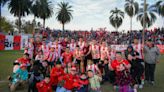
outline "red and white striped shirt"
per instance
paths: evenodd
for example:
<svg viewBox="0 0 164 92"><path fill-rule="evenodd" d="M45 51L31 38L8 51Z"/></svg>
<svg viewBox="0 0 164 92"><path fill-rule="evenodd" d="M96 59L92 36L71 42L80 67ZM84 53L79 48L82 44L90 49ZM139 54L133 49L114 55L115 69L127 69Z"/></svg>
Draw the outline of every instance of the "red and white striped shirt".
<svg viewBox="0 0 164 92"><path fill-rule="evenodd" d="M139 54L139 58L142 59L143 59L142 48L144 47L140 44L133 44L133 46L134 50L138 52Z"/></svg>
<svg viewBox="0 0 164 92"><path fill-rule="evenodd" d="M83 42L78 42L78 44L81 50L84 48L85 44L84 40Z"/></svg>
<svg viewBox="0 0 164 92"><path fill-rule="evenodd" d="M45 54L49 52L49 46L47 45L41 45L40 51L41 49L43 52L43 54Z"/></svg>
<svg viewBox="0 0 164 92"><path fill-rule="evenodd" d="M86 70L92 70L94 74L98 73L99 69L97 65L93 64L91 65L87 65Z"/></svg>
<svg viewBox="0 0 164 92"><path fill-rule="evenodd" d="M70 51L74 51L77 45L76 43L70 43L69 45Z"/></svg>
<svg viewBox="0 0 164 92"><path fill-rule="evenodd" d="M57 58L57 54L54 52L49 52L46 56L45 60L49 61L50 62L56 61L54 60Z"/></svg>
<svg viewBox="0 0 164 92"><path fill-rule="evenodd" d="M99 59L100 57L100 47L97 45L91 45L90 49L92 54L92 58L95 59Z"/></svg>

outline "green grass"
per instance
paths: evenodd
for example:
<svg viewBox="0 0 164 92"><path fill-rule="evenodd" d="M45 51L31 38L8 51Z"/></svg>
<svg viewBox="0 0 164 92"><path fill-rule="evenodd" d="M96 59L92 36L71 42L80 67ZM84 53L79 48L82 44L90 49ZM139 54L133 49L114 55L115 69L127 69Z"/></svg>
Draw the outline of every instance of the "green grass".
<svg viewBox="0 0 164 92"><path fill-rule="evenodd" d="M0 92L9 92L7 84L7 76L11 74L13 65L12 64L13 61L22 56L23 52L22 54L22 51L0 51ZM145 87L141 90L138 91L141 92L164 92L164 77L163 79L164 73L164 55L162 55L160 59L160 63L158 64L157 64L156 68L157 66L156 71L156 82L154 86L146 85L143 86ZM114 92L113 89L112 85L111 85L107 83L106 83L102 85L102 92ZM20 90L16 92L27 92L27 90L18 89Z"/></svg>

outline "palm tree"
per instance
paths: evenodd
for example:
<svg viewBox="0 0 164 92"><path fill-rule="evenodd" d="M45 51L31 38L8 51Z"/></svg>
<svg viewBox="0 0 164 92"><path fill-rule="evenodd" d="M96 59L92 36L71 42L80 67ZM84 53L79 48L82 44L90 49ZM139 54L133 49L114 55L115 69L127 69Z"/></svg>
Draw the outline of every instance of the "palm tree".
<svg viewBox="0 0 164 92"><path fill-rule="evenodd" d="M4 6L6 4L8 0L0 0L0 32L1 30L1 6Z"/></svg>
<svg viewBox="0 0 164 92"><path fill-rule="evenodd" d="M118 30L118 29L122 24L124 16L124 12L118 9L119 8L114 8L116 9L110 11L111 14L109 18L110 22L110 23L116 30L117 32Z"/></svg>
<svg viewBox="0 0 164 92"><path fill-rule="evenodd" d="M138 3L133 0L126 0L125 6L123 7L125 7L125 11L130 18L130 31L132 31L132 18L138 13L139 7Z"/></svg>
<svg viewBox="0 0 164 92"><path fill-rule="evenodd" d="M157 13L163 17L164 17L164 1L163 0L159 0L156 4L157 5L155 5L157 9Z"/></svg>
<svg viewBox="0 0 164 92"><path fill-rule="evenodd" d="M21 17L24 16L28 15L30 12L30 8L28 7L31 7L31 2L32 4L31 0L10 0L9 2L9 6L8 7L10 11L11 14L14 14L14 16L18 17L18 29L20 33L21 31Z"/></svg>
<svg viewBox="0 0 164 92"><path fill-rule="evenodd" d="M59 6L56 19L62 24L62 28L64 32L65 28L65 24L71 21L72 17L73 19L72 12L74 10L70 9L72 8L72 5L71 7L67 1L67 3L63 2L62 2L57 5Z"/></svg>
<svg viewBox="0 0 164 92"><path fill-rule="evenodd" d="M154 7L155 6L149 6L147 3L146 7L145 18L145 27L148 28L153 25L153 22L154 24L157 18L155 14L156 10ZM137 20L140 21L140 22L143 27L144 15L144 9L142 8L140 8L137 16Z"/></svg>
<svg viewBox="0 0 164 92"><path fill-rule="evenodd" d="M36 13L38 13L38 15L42 20L43 18L43 27L45 27L45 21L46 19L51 17L53 13L52 2L51 2L47 0L39 0L37 3L37 9Z"/></svg>

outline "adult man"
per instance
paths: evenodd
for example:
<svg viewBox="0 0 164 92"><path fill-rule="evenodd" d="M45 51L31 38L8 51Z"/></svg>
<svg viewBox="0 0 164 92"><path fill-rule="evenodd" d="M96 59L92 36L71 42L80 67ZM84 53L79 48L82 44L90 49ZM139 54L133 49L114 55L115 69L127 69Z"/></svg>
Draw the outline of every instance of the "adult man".
<svg viewBox="0 0 164 92"><path fill-rule="evenodd" d="M155 81L154 75L155 71L156 63L158 63L158 59L160 54L158 47L156 47L153 43L151 39L149 39L146 44L146 46L144 46L144 53L145 67L145 80L149 82L150 82L150 84L154 85L154 81Z"/></svg>

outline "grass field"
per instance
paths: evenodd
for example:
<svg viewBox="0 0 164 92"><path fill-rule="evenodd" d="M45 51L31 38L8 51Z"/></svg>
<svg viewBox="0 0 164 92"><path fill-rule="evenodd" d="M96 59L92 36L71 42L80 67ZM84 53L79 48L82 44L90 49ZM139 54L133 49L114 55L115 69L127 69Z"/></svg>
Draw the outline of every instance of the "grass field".
<svg viewBox="0 0 164 92"><path fill-rule="evenodd" d="M11 74L13 65L12 64L13 61L19 57L21 57L22 53L22 51L0 51L0 92L9 92L9 90L7 84L7 76ZM161 55L160 59L160 63L157 64L156 73L156 82L154 86L151 86L147 84L145 84L143 89L138 91L141 92L164 92L164 55ZM112 86L110 84L106 83L102 85L102 92L114 92ZM27 89L18 89L18 91L16 92L27 92Z"/></svg>

